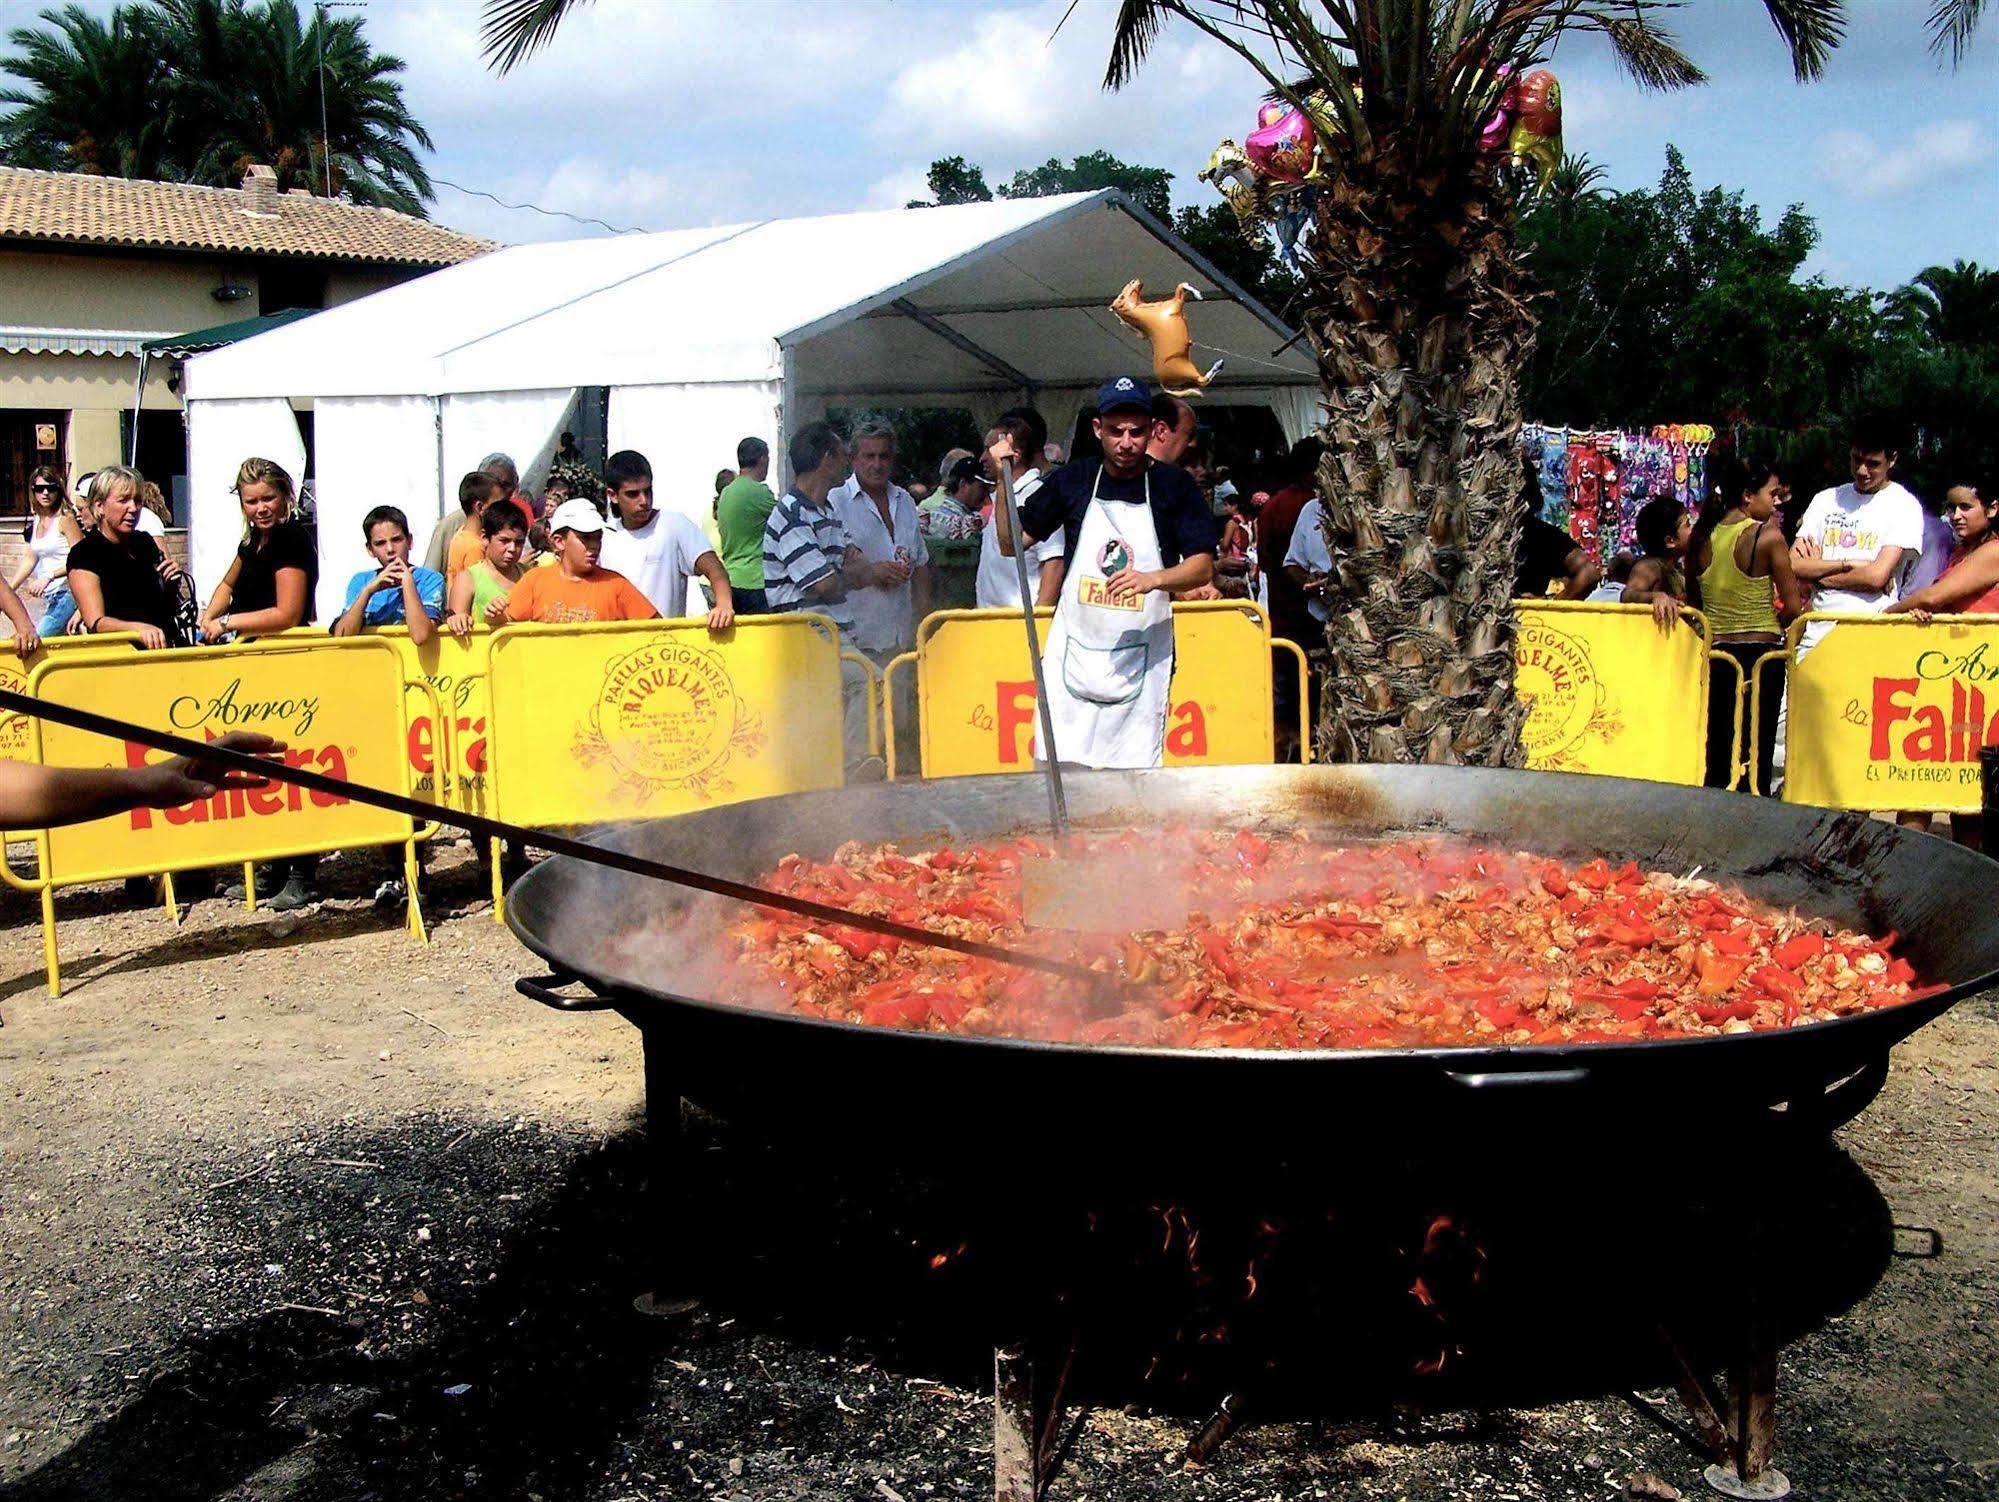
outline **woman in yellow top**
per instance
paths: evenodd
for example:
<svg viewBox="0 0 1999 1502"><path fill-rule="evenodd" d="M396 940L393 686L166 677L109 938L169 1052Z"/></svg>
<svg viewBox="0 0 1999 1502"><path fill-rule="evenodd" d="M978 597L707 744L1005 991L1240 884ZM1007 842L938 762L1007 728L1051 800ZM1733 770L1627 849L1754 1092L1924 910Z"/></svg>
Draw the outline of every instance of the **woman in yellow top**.
<svg viewBox="0 0 1999 1502"><path fill-rule="evenodd" d="M490 505L480 514L478 523L484 540L483 554L450 579L446 628L463 641L478 622L496 627L506 623L507 602L513 587L526 570L521 557L527 534L527 526L519 509L509 504Z"/></svg>
<svg viewBox="0 0 1999 1502"><path fill-rule="evenodd" d="M1754 756L1755 792L1771 794L1778 709L1785 669L1780 656L1756 666L1759 660L1781 648L1783 627L1806 608L1803 588L1792 570L1789 550L1776 516L1789 491L1773 467L1757 460L1725 467L1719 483L1705 502L1689 542L1687 557L1695 578L1694 602L1704 611L1713 634L1715 653L1735 661L1741 674L1711 665L1706 784L1712 787L1735 787L1738 768ZM1760 714L1754 748L1748 744L1749 699L1742 700L1742 725L1736 726L1736 692L1753 674L1759 689Z"/></svg>

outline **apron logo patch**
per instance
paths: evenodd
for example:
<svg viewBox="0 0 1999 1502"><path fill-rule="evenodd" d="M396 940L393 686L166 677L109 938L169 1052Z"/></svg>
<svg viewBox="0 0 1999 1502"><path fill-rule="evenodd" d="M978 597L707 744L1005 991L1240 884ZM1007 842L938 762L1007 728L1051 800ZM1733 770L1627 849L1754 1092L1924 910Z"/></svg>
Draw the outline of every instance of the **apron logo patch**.
<svg viewBox="0 0 1999 1502"><path fill-rule="evenodd" d="M1115 536L1103 543L1098 555L1098 572L1107 578L1128 567L1131 562L1131 552L1123 539Z"/></svg>

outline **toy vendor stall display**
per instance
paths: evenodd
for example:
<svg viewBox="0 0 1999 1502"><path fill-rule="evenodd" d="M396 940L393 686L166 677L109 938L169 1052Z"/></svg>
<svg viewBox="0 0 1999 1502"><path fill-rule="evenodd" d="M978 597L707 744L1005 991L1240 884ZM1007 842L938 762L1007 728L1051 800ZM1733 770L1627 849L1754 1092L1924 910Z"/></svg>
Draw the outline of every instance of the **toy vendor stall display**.
<svg viewBox="0 0 1999 1502"><path fill-rule="evenodd" d="M1522 451L1541 481L1544 519L1567 530L1592 562L1602 564L1619 553L1637 552L1635 525L1638 512L1652 500L1672 497L1696 513L1705 494L1708 453L1716 432L1707 424L1661 425L1644 432L1573 429L1531 423L1522 426Z"/></svg>

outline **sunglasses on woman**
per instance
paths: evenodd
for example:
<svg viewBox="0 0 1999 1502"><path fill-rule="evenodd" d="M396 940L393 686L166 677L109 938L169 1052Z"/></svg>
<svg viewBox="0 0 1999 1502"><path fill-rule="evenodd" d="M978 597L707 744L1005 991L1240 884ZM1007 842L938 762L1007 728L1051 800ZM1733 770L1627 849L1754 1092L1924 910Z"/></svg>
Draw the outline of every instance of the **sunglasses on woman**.
<svg viewBox="0 0 1999 1502"><path fill-rule="evenodd" d="M44 482L38 482L31 486L31 491L43 493L57 493L60 487Z"/></svg>

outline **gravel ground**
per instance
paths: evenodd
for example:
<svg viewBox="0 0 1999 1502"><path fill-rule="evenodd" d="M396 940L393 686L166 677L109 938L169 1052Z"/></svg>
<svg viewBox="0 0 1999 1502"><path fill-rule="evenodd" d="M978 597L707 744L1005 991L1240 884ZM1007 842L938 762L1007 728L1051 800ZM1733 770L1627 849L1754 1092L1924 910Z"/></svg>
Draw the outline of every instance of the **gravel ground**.
<svg viewBox="0 0 1999 1502"><path fill-rule="evenodd" d="M511 993L534 961L496 924L462 851L434 858L428 948L369 907L375 863L331 862L328 903L292 922L203 901L181 927L105 888L59 899L68 995L46 997L34 907L11 892L0 906L0 1149L8 1168L0 1190L0 1496L10 1499L202 1498L901 1499L991 1494L991 1333L1017 1264L971 1208L910 1185L862 1180L701 1119L689 1282L703 1306L680 1322L633 1312L656 1272L636 1205L647 1184L637 1037L615 1016L555 1016ZM1059 1221L1074 1261L1056 1327L1081 1330L1056 1498L1606 1498L1659 1484L1706 1495L1658 1360L1642 1337L1645 1246L1689 1305L1727 1285L1728 1242L1680 1250L1695 1209L1591 1188L1555 1219L1523 1177L1518 1215L1420 1242L1429 1217L1357 1228L1298 1205L1107 1206ZM1999 1497L1999 1221L1994 1156L1999 1017L1988 999L1965 1005L1900 1049L1883 1096L1833 1144L1777 1171L1783 1205L1779 1461L1804 1497ZM1188 1441L1225 1391L1242 1393L1242 1419L1204 1466L1187 1462ZM1576 1143L1510 1145L1535 1182L1558 1182ZM1695 1119L1660 1127L1710 1156ZM1437 1309L1407 1292L1420 1271Z"/></svg>

